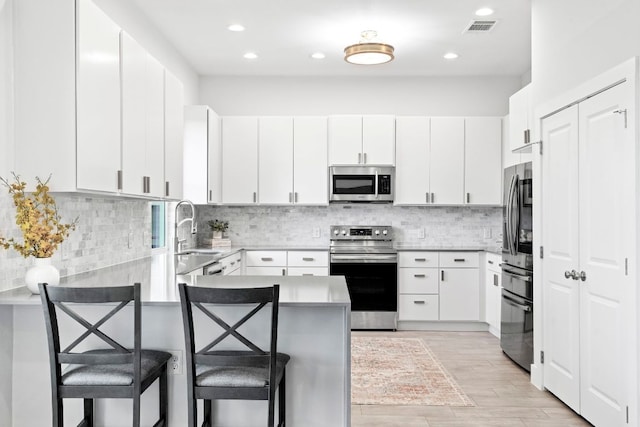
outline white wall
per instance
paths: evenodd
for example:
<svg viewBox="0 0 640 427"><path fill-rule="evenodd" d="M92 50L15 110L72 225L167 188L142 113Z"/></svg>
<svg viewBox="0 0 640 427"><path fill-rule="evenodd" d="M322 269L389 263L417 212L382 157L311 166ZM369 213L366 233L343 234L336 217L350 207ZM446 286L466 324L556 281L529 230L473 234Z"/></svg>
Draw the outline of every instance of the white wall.
<svg viewBox="0 0 640 427"><path fill-rule="evenodd" d="M175 48L135 5L132 0L92 0L98 6L160 62L184 84L185 96L185 103L188 105L197 103L198 95L198 76L191 66Z"/></svg>
<svg viewBox="0 0 640 427"><path fill-rule="evenodd" d="M548 100L613 67L634 56L640 55L640 26L638 22L640 15L640 1L636 0L532 0L532 77L535 87L533 100L535 105Z"/></svg>
<svg viewBox="0 0 640 427"><path fill-rule="evenodd" d="M13 366L13 306L0 306L0 366L9 367ZM0 372L0 425L5 426L12 426L12 369L2 369Z"/></svg>
<svg viewBox="0 0 640 427"><path fill-rule="evenodd" d="M522 86L520 77L394 77L374 78L328 77L209 77L200 78L200 103L210 105L219 115L284 115L377 114L455 116L459 115L476 116L503 116L508 113L508 97Z"/></svg>
<svg viewBox="0 0 640 427"><path fill-rule="evenodd" d="M13 168L13 102L12 79L13 75L12 68L13 63L12 58L12 24L11 20L12 8L12 0L0 0L0 176L7 176L8 172Z"/></svg>

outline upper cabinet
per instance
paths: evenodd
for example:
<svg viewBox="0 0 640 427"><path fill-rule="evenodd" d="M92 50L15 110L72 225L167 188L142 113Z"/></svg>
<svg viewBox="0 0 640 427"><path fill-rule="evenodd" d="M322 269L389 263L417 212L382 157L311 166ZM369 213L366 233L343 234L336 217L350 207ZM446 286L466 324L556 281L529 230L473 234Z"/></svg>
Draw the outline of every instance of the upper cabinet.
<svg viewBox="0 0 640 427"><path fill-rule="evenodd" d="M164 90L165 94L164 103L165 118L164 123L164 138L165 142L164 153L165 197L174 200L179 200L183 198L183 166L184 144L184 91L182 82L165 69L164 78Z"/></svg>
<svg viewBox="0 0 640 427"><path fill-rule="evenodd" d="M533 123L531 101L531 83L509 97L509 143L512 150L521 150L531 142Z"/></svg>
<svg viewBox="0 0 640 427"><path fill-rule="evenodd" d="M90 0L59 2L24 0L15 5L15 50L21 54L15 57L15 169L23 176L51 177L51 190L57 192L81 191L163 198L171 188L165 179L165 137L181 138L182 130L167 131L181 123L181 118L170 125L165 121L183 104L182 86L177 82L170 94L165 92L165 69ZM182 186L176 182L175 191Z"/></svg>
<svg viewBox="0 0 640 427"><path fill-rule="evenodd" d="M502 168L501 167L501 118L487 117L470 118L454 117L449 118L407 117L397 117L396 122L396 191L395 204L400 205L500 205Z"/></svg>
<svg viewBox="0 0 640 427"><path fill-rule="evenodd" d="M294 170L293 179L294 186L293 193L293 203L304 205L328 205L328 160L327 117L293 117L293 147L294 152L293 165Z"/></svg>
<svg viewBox="0 0 640 427"><path fill-rule="evenodd" d="M261 204L284 204L293 203L294 198L293 189L294 147L293 117L260 117L259 121L258 168L258 199Z"/></svg>
<svg viewBox="0 0 640 427"><path fill-rule="evenodd" d="M380 165L395 165L395 117L390 115L378 115L374 116L329 116L329 165L355 165L359 164Z"/></svg>
<svg viewBox="0 0 640 427"><path fill-rule="evenodd" d="M502 119L498 117L477 117L465 119L465 166L464 181L465 203L469 204L490 205L501 205L501 191L502 171L501 161L502 139Z"/></svg>
<svg viewBox="0 0 640 427"><path fill-rule="evenodd" d="M219 116L206 105L193 105L184 107L184 165L183 169L184 191L183 197L196 204L219 203L221 199L221 152Z"/></svg>
<svg viewBox="0 0 640 427"><path fill-rule="evenodd" d="M77 188L82 189L109 192L115 192L121 189L121 112L120 69L120 28L105 14L89 0L79 0L77 4L78 27L77 54L77 74L76 79L77 89L77 142ZM32 141L31 144L43 144L49 137ZM48 174L46 164L37 173ZM58 176L53 176L52 182L55 186ZM73 47L72 40L68 40L69 48ZM62 162L68 163L68 159L57 159ZM49 37L42 33L40 37ZM74 111L66 111L68 115Z"/></svg>
<svg viewBox="0 0 640 427"><path fill-rule="evenodd" d="M223 117L221 125L222 139L222 204L252 204L257 203L258 191L258 117Z"/></svg>

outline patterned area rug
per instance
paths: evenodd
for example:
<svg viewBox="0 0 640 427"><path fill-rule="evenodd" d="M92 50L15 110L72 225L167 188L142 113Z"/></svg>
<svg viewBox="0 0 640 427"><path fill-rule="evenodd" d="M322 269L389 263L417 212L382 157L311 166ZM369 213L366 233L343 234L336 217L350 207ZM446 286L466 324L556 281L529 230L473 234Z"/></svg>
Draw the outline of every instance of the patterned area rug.
<svg viewBox="0 0 640 427"><path fill-rule="evenodd" d="M472 400L468 398L422 340L417 338L400 338L352 336L352 374L352 404L369 405L422 405L445 406L475 406Z"/></svg>

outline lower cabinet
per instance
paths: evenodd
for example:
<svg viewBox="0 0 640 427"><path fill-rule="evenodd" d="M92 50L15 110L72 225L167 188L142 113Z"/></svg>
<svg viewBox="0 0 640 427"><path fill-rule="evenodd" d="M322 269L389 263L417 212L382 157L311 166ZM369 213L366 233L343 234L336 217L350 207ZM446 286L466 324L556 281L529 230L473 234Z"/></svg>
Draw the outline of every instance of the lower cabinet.
<svg viewBox="0 0 640 427"><path fill-rule="evenodd" d="M328 251L260 251L248 250L245 255L246 265L245 271L247 275L294 276L328 276Z"/></svg>
<svg viewBox="0 0 640 427"><path fill-rule="evenodd" d="M480 299L479 252L444 252L408 251L399 253L398 284L399 295L398 300L399 310L398 317L399 321L480 321Z"/></svg>
<svg viewBox="0 0 640 427"><path fill-rule="evenodd" d="M486 253L485 278L485 320L489 327L489 332L495 336L500 338L501 316L501 270L499 266L501 260L501 256L496 254Z"/></svg>
<svg viewBox="0 0 640 427"><path fill-rule="evenodd" d="M236 253L228 256L219 260L219 264L221 265L223 271L223 275L242 275L242 255L241 251Z"/></svg>

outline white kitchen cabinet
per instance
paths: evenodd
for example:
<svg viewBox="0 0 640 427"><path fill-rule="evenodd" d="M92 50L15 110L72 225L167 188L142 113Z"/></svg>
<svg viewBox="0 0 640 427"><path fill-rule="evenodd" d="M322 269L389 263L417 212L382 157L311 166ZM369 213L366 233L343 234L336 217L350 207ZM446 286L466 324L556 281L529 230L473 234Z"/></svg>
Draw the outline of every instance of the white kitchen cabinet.
<svg viewBox="0 0 640 427"><path fill-rule="evenodd" d="M501 255L490 253L486 253L485 258L485 320L488 325L490 333L499 338L500 338L501 322L501 269L499 265L501 262Z"/></svg>
<svg viewBox="0 0 640 427"><path fill-rule="evenodd" d="M246 275L271 276L287 276L287 267L266 267L250 266L246 266L245 271Z"/></svg>
<svg viewBox="0 0 640 427"><path fill-rule="evenodd" d="M240 275L242 272L242 257L241 253L236 253L222 258L218 261L222 269L224 275Z"/></svg>
<svg viewBox="0 0 640 427"><path fill-rule="evenodd" d="M438 270L437 268L399 268L398 275L398 289L400 294L438 294L439 289Z"/></svg>
<svg viewBox="0 0 640 427"><path fill-rule="evenodd" d="M439 319L439 277L438 262L439 256L438 252L410 251L412 252L399 252L398 257L398 320L403 321L434 321Z"/></svg>
<svg viewBox="0 0 640 427"><path fill-rule="evenodd" d="M465 203L475 205L501 205L502 167L501 157L502 145L502 120L498 117L475 117L465 119L464 166L464 181Z"/></svg>
<svg viewBox="0 0 640 427"><path fill-rule="evenodd" d="M121 35L122 127L122 192L131 195L150 196L159 198L164 196L165 185L164 178L164 70L160 63L131 37L123 31Z"/></svg>
<svg viewBox="0 0 640 427"><path fill-rule="evenodd" d="M433 295L423 294L399 294L398 309L398 321L437 321L439 318L439 297L437 294Z"/></svg>
<svg viewBox="0 0 640 427"><path fill-rule="evenodd" d="M245 251L245 262L247 267L255 267L253 266L262 267L287 267L287 251L273 251L251 250Z"/></svg>
<svg viewBox="0 0 640 427"><path fill-rule="evenodd" d="M394 205L417 205L429 203L430 183L430 119L426 117L396 117L396 153L395 190Z"/></svg>
<svg viewBox="0 0 640 427"><path fill-rule="evenodd" d="M511 150L522 150L531 143L533 123L533 114L531 102L531 83L512 95L509 99L509 142Z"/></svg>
<svg viewBox="0 0 640 427"><path fill-rule="evenodd" d="M89 0L79 0L77 4L78 10L77 37L77 119L77 144L77 187L81 189L110 192L115 192L120 189L118 185L118 174L121 169L121 141L120 54L120 28L103 12ZM36 141L39 145L56 137L48 134L47 137ZM44 167L38 174L46 177L48 168ZM57 157L48 158L38 149L39 154L49 162ZM67 40L69 50L74 48L73 40ZM50 82L55 82L50 75L46 80ZM50 37L50 34L42 34L42 37ZM69 165L70 159L66 159L65 164ZM39 127L47 128L41 122ZM33 99L42 99L41 95ZM57 175L52 182L57 181ZM54 56L56 61L61 59ZM72 114L73 110L66 112Z"/></svg>
<svg viewBox="0 0 640 427"><path fill-rule="evenodd" d="M239 117L223 117L222 125L222 204L255 204L258 200L258 117Z"/></svg>
<svg viewBox="0 0 640 427"><path fill-rule="evenodd" d="M438 205L446 205L463 204L464 180L464 144L465 140L464 117L432 117L431 122L430 179L430 203Z"/></svg>
<svg viewBox="0 0 640 427"><path fill-rule="evenodd" d="M315 267L328 268L329 264L329 255L327 251L287 251L287 266L292 267Z"/></svg>
<svg viewBox="0 0 640 427"><path fill-rule="evenodd" d="M184 107L184 164L183 168L184 198L191 201L195 204L205 204L211 201L211 188L208 183L212 174L220 173L220 167L210 163L217 158L211 152L210 140L218 141L218 152L217 161L220 162L219 154L220 150L219 139L210 134L216 132L217 128L211 129L211 124L216 124L217 116L207 105L190 105ZM221 195L221 188L217 187L216 195Z"/></svg>
<svg viewBox="0 0 640 427"><path fill-rule="evenodd" d="M294 150L293 141L293 117L260 117L258 121L259 131L258 142L258 199L261 204L286 204L293 203L294 198L293 189L293 168L294 164L293 154Z"/></svg>
<svg viewBox="0 0 640 427"><path fill-rule="evenodd" d="M479 287L479 272L478 268L440 268L439 298L440 310L440 320L461 321L479 321L479 306L480 302Z"/></svg>
<svg viewBox="0 0 640 427"><path fill-rule="evenodd" d="M287 267L287 276L329 276L329 271L328 267Z"/></svg>
<svg viewBox="0 0 640 427"><path fill-rule="evenodd" d="M328 156L327 117L293 117L293 181L294 203L302 205L328 205Z"/></svg>
<svg viewBox="0 0 640 427"><path fill-rule="evenodd" d="M182 82L165 69L164 76L164 90L165 94L164 103L164 162L165 190L164 195L167 199L174 200L179 200L183 198L183 167L184 145L184 90Z"/></svg>
<svg viewBox="0 0 640 427"><path fill-rule="evenodd" d="M439 253L439 266L442 268L479 268L479 253L470 251L448 251Z"/></svg>
<svg viewBox="0 0 640 427"><path fill-rule="evenodd" d="M207 145L207 190L206 197L207 203L214 204L218 204L222 202L222 157L221 122L220 118L216 112L208 107L206 120L207 126L207 133L206 137Z"/></svg>
<svg viewBox="0 0 640 427"><path fill-rule="evenodd" d="M381 116L329 116L329 165L355 165L360 164L383 165L393 165L395 161L395 120L394 116L379 115Z"/></svg>

